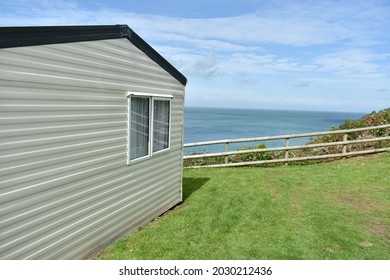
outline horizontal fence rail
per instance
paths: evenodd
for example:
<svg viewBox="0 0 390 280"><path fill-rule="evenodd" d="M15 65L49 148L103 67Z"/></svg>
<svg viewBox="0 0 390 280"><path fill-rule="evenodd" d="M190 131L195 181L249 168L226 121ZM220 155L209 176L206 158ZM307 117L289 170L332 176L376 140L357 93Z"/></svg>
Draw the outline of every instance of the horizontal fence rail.
<svg viewBox="0 0 390 280"><path fill-rule="evenodd" d="M285 163L297 161L314 160L333 158L354 156L389 151L390 147L377 148L366 150L347 152L348 145L356 144L360 144L390 140L390 136L389 132L385 132L385 136L365 139L348 140L348 135L352 133L374 130L383 129L389 130L390 124L375 126L343 130L324 131L320 132L306 133L250 138L230 139L210 141L192 143L188 143L183 145L184 148L200 146L215 145L226 144L226 152L184 155L183 160L190 159L198 159L212 157L218 157L225 156L225 164L212 164L197 166L190 166L191 168L210 167L223 167L234 166L255 165L269 163ZM243 154L263 152L275 152L278 151L285 151L284 158L278 159L261 160L246 162L239 162L229 163L229 156L233 156ZM283 138L285 145L282 147L239 150L237 151L229 151L229 143L237 143L256 142L274 140L282 140ZM332 146L342 147L341 153L337 153L321 155L297 157L291 158L289 152L293 150L310 149L326 147L330 147ZM339 134L343 134L343 140L316 144L309 144L294 146L290 146L290 139L297 138L301 138L316 137L330 135L336 135Z"/></svg>

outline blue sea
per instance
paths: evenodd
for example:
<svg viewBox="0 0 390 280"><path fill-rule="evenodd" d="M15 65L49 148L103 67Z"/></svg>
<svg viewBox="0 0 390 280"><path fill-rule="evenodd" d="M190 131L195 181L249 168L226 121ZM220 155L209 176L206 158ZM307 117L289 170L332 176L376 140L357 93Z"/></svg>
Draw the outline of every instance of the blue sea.
<svg viewBox="0 0 390 280"><path fill-rule="evenodd" d="M312 132L327 131L344 123L345 119L356 120L367 113L333 112L295 111L249 109L215 108L185 107L184 143L201 142L203 141L258 137ZM196 152L221 152L225 150L225 145L216 145L212 146L194 147L185 149L185 154ZM239 143L230 145L230 150L235 150L241 146L254 146L259 143ZM269 141L263 143L269 147L274 147L283 145L283 140ZM291 145L298 145L306 143L310 139L304 138L291 139Z"/></svg>

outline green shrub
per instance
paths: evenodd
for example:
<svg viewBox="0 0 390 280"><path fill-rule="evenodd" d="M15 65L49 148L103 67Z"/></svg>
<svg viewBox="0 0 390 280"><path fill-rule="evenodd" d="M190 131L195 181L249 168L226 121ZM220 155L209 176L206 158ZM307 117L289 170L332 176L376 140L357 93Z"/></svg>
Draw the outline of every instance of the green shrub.
<svg viewBox="0 0 390 280"><path fill-rule="evenodd" d="M274 157L273 153L266 151L264 152L254 152L236 155L230 159L233 162L244 162L253 161L270 160L274 158ZM259 149L263 149L267 148L266 145L262 143L263 144L257 144L259 145L252 147L254 146L241 147L236 150L240 151L250 150Z"/></svg>
<svg viewBox="0 0 390 280"><path fill-rule="evenodd" d="M377 112L373 112L357 120L347 120L337 128L333 127L332 130L344 130L367 127L370 126L377 126L381 125L390 124L390 108L388 108ZM364 131L358 132L348 133L348 140L362 139L382 137L386 136L390 136L390 129L377 129L369 131ZM350 149L355 151L370 148L375 148L390 147L390 141L382 141L380 142L375 142L359 144L350 145ZM342 141L343 137L342 133L337 135L328 135L315 138L312 138L309 144L326 143L331 142ZM323 148L324 151L329 148Z"/></svg>
<svg viewBox="0 0 390 280"><path fill-rule="evenodd" d="M225 160L225 156L217 156L215 157L210 157L196 158L184 159L183 162L183 166L185 167L196 166L200 166L216 164L223 164ZM195 152L190 155L206 154L204 153Z"/></svg>

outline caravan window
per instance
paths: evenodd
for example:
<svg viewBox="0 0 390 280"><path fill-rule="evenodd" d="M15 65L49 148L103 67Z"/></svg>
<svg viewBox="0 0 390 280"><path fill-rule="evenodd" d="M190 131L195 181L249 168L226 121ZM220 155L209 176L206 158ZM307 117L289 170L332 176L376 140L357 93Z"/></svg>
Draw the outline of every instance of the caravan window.
<svg viewBox="0 0 390 280"><path fill-rule="evenodd" d="M170 147L171 110L171 98L169 97L138 95L140 94L130 94L128 98L129 108L128 116L129 120L128 143L128 163L153 156L153 155L169 149Z"/></svg>

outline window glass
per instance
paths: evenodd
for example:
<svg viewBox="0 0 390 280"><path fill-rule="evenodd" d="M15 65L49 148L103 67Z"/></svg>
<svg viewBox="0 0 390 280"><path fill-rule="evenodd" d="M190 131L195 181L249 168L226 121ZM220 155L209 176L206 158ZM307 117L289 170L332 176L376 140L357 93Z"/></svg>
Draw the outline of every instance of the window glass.
<svg viewBox="0 0 390 280"><path fill-rule="evenodd" d="M170 106L170 101L162 100L154 100L153 109L153 152L160 151L169 148L169 140Z"/></svg>
<svg viewBox="0 0 390 280"><path fill-rule="evenodd" d="M129 148L130 160L131 160L146 156L149 154L149 118L150 112L149 114L150 107L149 102L149 98L137 97L131 97L131 103L130 110L131 108L130 118L131 122L130 127L130 143Z"/></svg>

